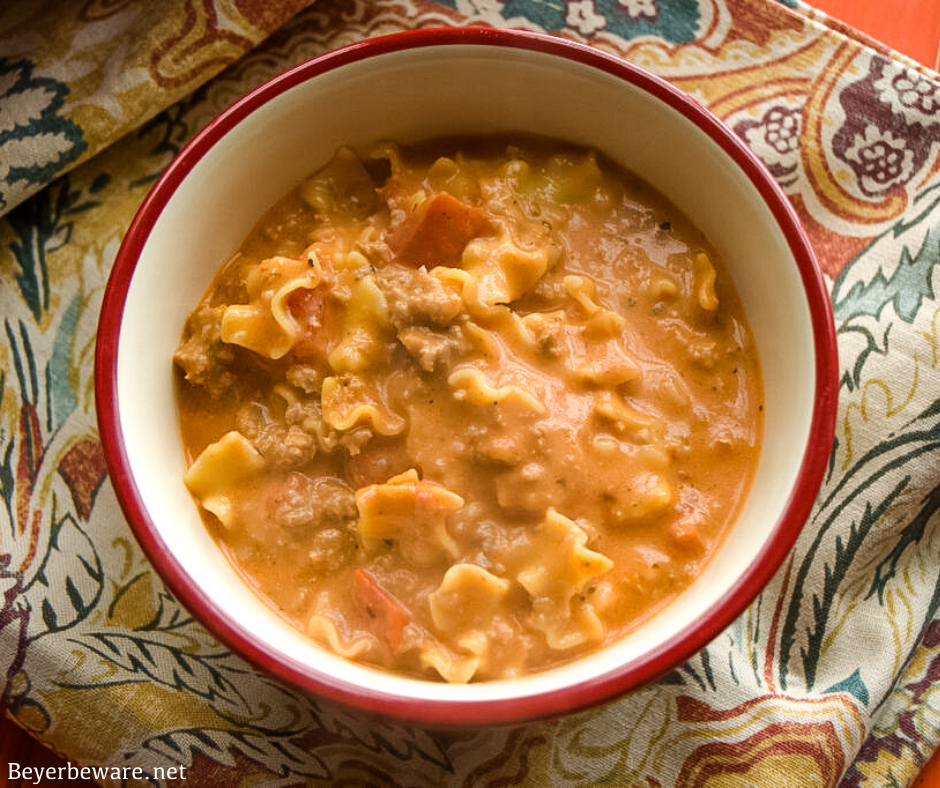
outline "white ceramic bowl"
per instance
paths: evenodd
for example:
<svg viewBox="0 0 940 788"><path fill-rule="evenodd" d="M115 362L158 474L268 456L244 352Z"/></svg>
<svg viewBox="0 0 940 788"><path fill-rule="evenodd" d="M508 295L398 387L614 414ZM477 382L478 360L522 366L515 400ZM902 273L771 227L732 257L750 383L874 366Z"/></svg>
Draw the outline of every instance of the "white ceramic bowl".
<svg viewBox="0 0 940 788"><path fill-rule="evenodd" d="M690 98L636 66L589 48L547 36L481 29L454 29L404 33L358 43L307 62L263 85L218 117L172 163L141 206L117 258L103 304L96 357L97 405L101 434L115 490L133 530L157 571L184 605L222 641L260 667L303 689L359 708L427 724L476 725L559 715L613 698L664 674L703 647L746 608L781 564L803 526L819 488L833 438L837 390L835 337L828 297L811 249L787 200L763 166L730 131ZM361 147L381 138L409 142L450 133L532 131L597 147L657 187L704 230L729 265L757 341L765 375L766 417L764 444L753 489L735 528L692 588L633 634L593 655L531 677L461 686L397 677L329 654L280 619L243 584L203 525L182 480L185 467L178 426L171 358L185 319L223 261L235 250L255 220L302 176L320 167L341 143Z"/></svg>

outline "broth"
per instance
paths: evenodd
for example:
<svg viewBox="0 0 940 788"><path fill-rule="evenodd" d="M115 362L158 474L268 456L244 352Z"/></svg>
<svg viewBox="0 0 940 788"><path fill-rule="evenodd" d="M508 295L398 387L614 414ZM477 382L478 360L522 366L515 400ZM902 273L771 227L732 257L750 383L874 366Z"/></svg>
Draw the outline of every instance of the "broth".
<svg viewBox="0 0 940 788"><path fill-rule="evenodd" d="M389 142L361 155L344 148L321 171L303 180L258 222L189 317L177 353L180 424L189 466L185 480L213 534L248 584L293 625L340 655L408 675L453 682L501 679L544 670L624 636L689 587L731 528L751 485L761 445L763 394L759 360L742 306L720 257L696 228L654 190L594 151L542 138L447 139L406 148Z"/></svg>

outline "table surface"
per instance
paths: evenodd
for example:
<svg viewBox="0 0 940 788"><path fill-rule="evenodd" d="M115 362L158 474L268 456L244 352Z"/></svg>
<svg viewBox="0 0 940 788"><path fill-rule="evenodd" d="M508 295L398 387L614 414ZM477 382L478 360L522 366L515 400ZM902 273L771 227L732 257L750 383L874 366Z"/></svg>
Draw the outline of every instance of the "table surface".
<svg viewBox="0 0 940 788"><path fill-rule="evenodd" d="M874 0L812 0L811 5L869 35L921 63L936 70L940 70L940 4L934 0L904 0L890 4Z"/></svg>
<svg viewBox="0 0 940 788"><path fill-rule="evenodd" d="M930 68L937 69L940 64L940 4L933 0L905 0L901 3L889 5L880 0L812 0L811 5L869 35ZM65 763L20 730L21 729L0 714L0 761L40 767L58 766ZM935 756L927 765L915 786L922 788L940 787L940 756ZM4 765L0 764L0 788L17 788L30 783L17 779L11 779ZM95 784L88 781L68 782L77 787Z"/></svg>

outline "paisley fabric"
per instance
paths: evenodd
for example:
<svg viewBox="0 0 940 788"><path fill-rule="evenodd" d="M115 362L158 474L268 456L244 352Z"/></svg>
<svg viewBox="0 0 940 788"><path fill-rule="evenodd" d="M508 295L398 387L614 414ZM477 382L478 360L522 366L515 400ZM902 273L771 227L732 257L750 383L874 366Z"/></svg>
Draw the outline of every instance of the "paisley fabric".
<svg viewBox="0 0 940 788"><path fill-rule="evenodd" d="M308 4L310 0L280 0L275 4L256 0L154 0L148 3L124 0L11 0L0 13L0 211L5 212L45 185L189 93L253 47Z"/></svg>
<svg viewBox="0 0 940 788"><path fill-rule="evenodd" d="M834 24L801 3L769 0L327 0L266 3L255 0L80 0L14 3L0 10L0 686L7 715L74 764L109 768L104 784L122 784L114 770L137 766L157 785L620 786L846 786L908 786L940 740L940 343L940 82L937 75ZM149 185L193 134L234 99L289 66L351 41L409 28L470 24L542 30L619 54L665 77L714 111L761 157L791 199L817 251L832 293L841 359L840 412L828 475L801 539L765 592L704 650L659 682L605 706L548 723L447 733L364 717L287 689L255 671L215 642L166 591L134 541L107 478L94 416L92 355L102 292L119 244Z"/></svg>

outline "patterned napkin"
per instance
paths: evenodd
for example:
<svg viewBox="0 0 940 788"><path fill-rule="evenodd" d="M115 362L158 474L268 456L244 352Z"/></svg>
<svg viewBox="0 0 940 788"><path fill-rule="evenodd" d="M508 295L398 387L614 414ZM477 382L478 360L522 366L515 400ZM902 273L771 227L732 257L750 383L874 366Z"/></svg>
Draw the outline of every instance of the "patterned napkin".
<svg viewBox="0 0 940 788"><path fill-rule="evenodd" d="M157 785L542 785L693 786L900 786L909 785L940 739L940 621L935 620L940 599L940 273L940 84L936 75L835 25L802 4L757 0L415 0L283 2L256 0L80 0L13 2L0 9L0 313L0 689L8 715L75 765L109 767L105 784L145 784L109 778L136 766ZM273 74L335 46L406 28L472 24L544 30L617 53L663 76L715 111L765 162L796 206L825 270L835 308L842 373L837 438L829 472L803 536L769 587L738 620L688 663L654 685L600 708L548 723L445 734L334 709L273 683L222 648L169 595L134 542L107 479L94 417L92 360L100 299L123 233L150 185L182 145L220 110Z"/></svg>
<svg viewBox="0 0 940 788"><path fill-rule="evenodd" d="M280 0L275 3L253 0L197 3L193 0L153 0L146 2L95 0L10 0L0 12L0 212L5 213L27 197L151 119L155 114L181 99L250 50L312 1Z"/></svg>

